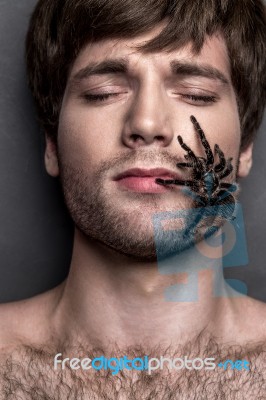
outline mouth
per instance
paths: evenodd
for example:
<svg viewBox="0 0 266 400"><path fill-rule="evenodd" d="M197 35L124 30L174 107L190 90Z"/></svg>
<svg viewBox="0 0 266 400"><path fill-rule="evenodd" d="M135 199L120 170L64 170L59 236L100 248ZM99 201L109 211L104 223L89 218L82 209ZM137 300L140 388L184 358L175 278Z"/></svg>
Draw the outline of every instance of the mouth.
<svg viewBox="0 0 266 400"><path fill-rule="evenodd" d="M142 168L132 168L134 169L129 169L117 175L113 180L117 183L120 188L130 191L141 193L165 193L170 191L174 189L170 186L165 186L161 185L156 182L157 179L167 180L176 179L181 179L180 175L170 170L163 168L144 169Z"/></svg>

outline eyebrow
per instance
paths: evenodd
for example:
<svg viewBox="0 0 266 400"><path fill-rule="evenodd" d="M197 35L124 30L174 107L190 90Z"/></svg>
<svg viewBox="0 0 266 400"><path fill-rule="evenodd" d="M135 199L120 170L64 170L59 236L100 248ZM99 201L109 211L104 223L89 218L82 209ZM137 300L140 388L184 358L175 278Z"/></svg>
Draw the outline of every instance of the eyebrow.
<svg viewBox="0 0 266 400"><path fill-rule="evenodd" d="M217 80L224 85L229 85L229 81L223 73L219 70L218 69L211 66L205 64L187 63L182 62L174 60L170 64L172 72L175 75L188 76L198 76L203 77L214 80Z"/></svg>
<svg viewBox="0 0 266 400"><path fill-rule="evenodd" d="M85 67L78 71L70 80L72 84L77 83L94 75L117 74L128 73L129 67L129 63L128 59L124 58L119 58L115 59L107 59L101 62L91 62ZM224 85L229 85L229 81L223 73L218 69L206 64L201 64L172 60L170 64L171 71L173 75L186 76L197 76L219 81Z"/></svg>
<svg viewBox="0 0 266 400"><path fill-rule="evenodd" d="M115 74L122 73L127 73L128 71L128 66L129 62L125 59L124 58L120 58L118 59L108 59L101 62L92 62L85 67L78 71L71 80L71 81L78 82L76 81L81 81L88 78L93 75Z"/></svg>

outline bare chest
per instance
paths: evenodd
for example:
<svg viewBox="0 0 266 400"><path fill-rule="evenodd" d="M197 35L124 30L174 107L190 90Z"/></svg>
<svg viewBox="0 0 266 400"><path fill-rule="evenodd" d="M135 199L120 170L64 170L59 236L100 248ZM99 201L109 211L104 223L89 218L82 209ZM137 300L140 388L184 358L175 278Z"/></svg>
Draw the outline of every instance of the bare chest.
<svg viewBox="0 0 266 400"><path fill-rule="evenodd" d="M1 383L0 400L80 400L126 400L130 399L135 400L215 400L253 400L266 399L266 375L261 360L258 365L258 358L254 358L249 371L229 370L225 371L220 369L208 371L187 370L183 371L168 372L162 371L151 374L143 371L127 372L121 371L115 376L109 371L93 371L79 372L68 369L55 371L51 362L48 362L47 357L35 356L29 357L23 357L19 360L10 358L1 366Z"/></svg>

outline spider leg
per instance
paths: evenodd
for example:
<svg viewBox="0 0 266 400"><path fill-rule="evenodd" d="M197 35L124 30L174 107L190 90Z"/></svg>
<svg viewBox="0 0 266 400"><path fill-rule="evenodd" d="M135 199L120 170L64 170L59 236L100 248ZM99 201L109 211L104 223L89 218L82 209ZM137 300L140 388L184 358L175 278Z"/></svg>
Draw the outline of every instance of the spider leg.
<svg viewBox="0 0 266 400"><path fill-rule="evenodd" d="M230 192L225 190L221 190L221 192L220 190L221 194L217 196L217 199L219 202L227 197L231 196L232 197L231 193Z"/></svg>
<svg viewBox="0 0 266 400"><path fill-rule="evenodd" d="M197 183L193 181L189 181L175 180L166 180L159 178L158 178L154 181L158 184L163 185L168 185L172 184L177 185L182 185L186 186L193 187L197 186Z"/></svg>
<svg viewBox="0 0 266 400"><path fill-rule="evenodd" d="M238 185L236 184L225 183L221 183L221 184L217 189L215 193L213 193L213 197L215 197L219 200L224 198L228 196L233 192L234 192L238 189ZM221 198L219 194L219 193L222 193Z"/></svg>
<svg viewBox="0 0 266 400"><path fill-rule="evenodd" d="M194 167L194 164L192 163L177 163L176 166L181 168L185 168Z"/></svg>
<svg viewBox="0 0 266 400"><path fill-rule="evenodd" d="M205 150L206 156L207 156L207 160L206 161L208 166L213 164L214 162L214 156L210 146L202 129L195 117L192 115L190 118L196 130L199 135L201 142Z"/></svg>
<svg viewBox="0 0 266 400"><path fill-rule="evenodd" d="M189 154L185 156L186 161L187 160L192 160L193 167L198 168L200 168L201 164L200 160L198 160L198 156L197 158L195 154L191 149L191 148L184 143L182 138L179 134L178 138L177 138L180 145L180 146Z"/></svg>
<svg viewBox="0 0 266 400"><path fill-rule="evenodd" d="M219 172L223 170L225 168L226 164L226 162L225 157L223 152L220 148L218 144L215 144L214 150L217 155L218 155L220 163L215 166L214 170L215 172Z"/></svg>
<svg viewBox="0 0 266 400"><path fill-rule="evenodd" d="M219 173L219 179L222 179L227 176L233 171L233 167L231 161L232 163L233 158L229 158L226 163L226 166L224 171L221 171L220 175Z"/></svg>
<svg viewBox="0 0 266 400"><path fill-rule="evenodd" d="M238 189L238 185L236 184L225 183L221 183L220 188L223 189L227 189L228 192L234 192Z"/></svg>
<svg viewBox="0 0 266 400"><path fill-rule="evenodd" d="M160 185L165 185L174 184L174 180L165 180L160 178L156 178L158 179L155 179L155 182Z"/></svg>

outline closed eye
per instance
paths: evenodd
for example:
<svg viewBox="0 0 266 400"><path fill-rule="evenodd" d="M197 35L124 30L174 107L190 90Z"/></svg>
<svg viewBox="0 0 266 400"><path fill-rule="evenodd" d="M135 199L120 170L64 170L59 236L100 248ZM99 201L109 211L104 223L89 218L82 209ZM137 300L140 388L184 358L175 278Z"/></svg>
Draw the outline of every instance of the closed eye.
<svg viewBox="0 0 266 400"><path fill-rule="evenodd" d="M188 100L190 102L196 104L196 103L209 104L214 103L218 100L217 99L215 96L211 96L193 95L187 94L183 95L182 93L181 97Z"/></svg>
<svg viewBox="0 0 266 400"><path fill-rule="evenodd" d="M94 102L103 101L109 99L110 97L114 97L119 95L121 93L104 93L102 94L85 94L84 97L88 102Z"/></svg>
<svg viewBox="0 0 266 400"><path fill-rule="evenodd" d="M181 97L188 100L192 103L200 103L200 102L204 104L209 103L213 103L217 101L217 99L213 96L192 95L186 94L188 95L181 95ZM103 93L101 94L85 94L84 97L88 102L102 102L112 97L116 97L122 93Z"/></svg>

